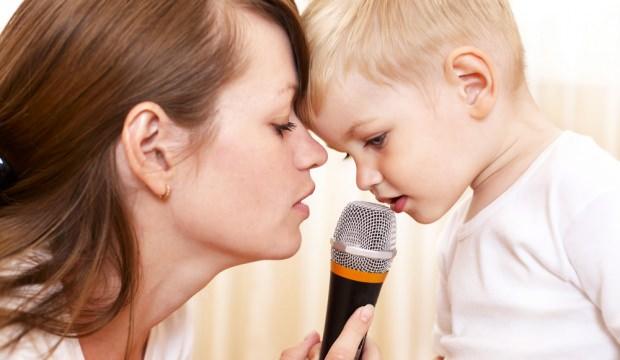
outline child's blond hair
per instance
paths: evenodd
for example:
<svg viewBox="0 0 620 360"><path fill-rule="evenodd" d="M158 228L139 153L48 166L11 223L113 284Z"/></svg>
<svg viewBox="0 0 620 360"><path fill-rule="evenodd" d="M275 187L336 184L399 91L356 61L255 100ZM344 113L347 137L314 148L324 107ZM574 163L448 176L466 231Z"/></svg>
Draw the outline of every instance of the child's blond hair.
<svg viewBox="0 0 620 360"><path fill-rule="evenodd" d="M355 70L372 81L382 83L391 80L402 80L411 82L416 85L429 85L427 81L443 69L443 59L457 46L472 45L492 55L497 69L506 75L511 88L517 88L524 80L523 49L519 33L507 0L313 0L304 12L303 19L311 53L310 84L306 101L306 115L310 116L319 112L328 87L334 81Z"/></svg>

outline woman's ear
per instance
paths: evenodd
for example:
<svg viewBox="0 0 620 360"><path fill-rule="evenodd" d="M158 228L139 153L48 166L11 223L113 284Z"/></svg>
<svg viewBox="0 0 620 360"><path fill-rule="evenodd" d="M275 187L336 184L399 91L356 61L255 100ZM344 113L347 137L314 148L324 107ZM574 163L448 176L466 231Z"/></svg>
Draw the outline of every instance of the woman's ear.
<svg viewBox="0 0 620 360"><path fill-rule="evenodd" d="M152 102L143 102L132 108L125 119L121 139L122 146L128 163L129 168L136 178L140 181L155 195L165 200L170 194L170 183L172 176L172 168L171 163L174 138L174 125L162 108Z"/></svg>
<svg viewBox="0 0 620 360"><path fill-rule="evenodd" d="M449 83L457 87L461 98L469 108L469 114L474 118L479 119L483 119L490 113L494 106L497 98L496 73L491 62L489 57L483 52L475 47L460 47L452 51L446 59L444 66L444 73Z"/></svg>

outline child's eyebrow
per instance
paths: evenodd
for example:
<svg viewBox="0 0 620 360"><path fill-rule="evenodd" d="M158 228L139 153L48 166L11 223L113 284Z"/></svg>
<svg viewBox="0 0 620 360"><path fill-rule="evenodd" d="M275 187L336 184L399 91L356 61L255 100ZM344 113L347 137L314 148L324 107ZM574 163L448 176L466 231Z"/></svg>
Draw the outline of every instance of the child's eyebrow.
<svg viewBox="0 0 620 360"><path fill-rule="evenodd" d="M351 126L345 133L345 138L349 138L353 137L356 131L361 127L367 124L376 120L376 118L372 117L374 118L368 118L355 121Z"/></svg>

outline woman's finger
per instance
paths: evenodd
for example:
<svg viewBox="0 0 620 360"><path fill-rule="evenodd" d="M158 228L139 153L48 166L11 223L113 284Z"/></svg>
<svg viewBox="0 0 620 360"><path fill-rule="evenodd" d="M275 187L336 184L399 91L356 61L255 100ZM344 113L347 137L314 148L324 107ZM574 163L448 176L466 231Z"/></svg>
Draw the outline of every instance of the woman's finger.
<svg viewBox="0 0 620 360"><path fill-rule="evenodd" d="M360 343L366 334L371 324L374 311L374 307L369 304L356 310L346 323L340 335L333 344L326 357L326 360L333 359L353 359Z"/></svg>
<svg viewBox="0 0 620 360"><path fill-rule="evenodd" d="M305 337L303 341L297 345L287 349L283 351L281 355L280 360L308 360L309 356L315 345L320 344L320 338L317 332L314 331Z"/></svg>
<svg viewBox="0 0 620 360"><path fill-rule="evenodd" d="M308 359L315 360L319 360L320 353L321 347L322 342L318 342L320 343L315 344L310 351L308 357Z"/></svg>
<svg viewBox="0 0 620 360"><path fill-rule="evenodd" d="M371 339L367 337L365 343L364 351L363 352L361 360L377 360L381 359L381 355L380 354L379 349L375 343Z"/></svg>

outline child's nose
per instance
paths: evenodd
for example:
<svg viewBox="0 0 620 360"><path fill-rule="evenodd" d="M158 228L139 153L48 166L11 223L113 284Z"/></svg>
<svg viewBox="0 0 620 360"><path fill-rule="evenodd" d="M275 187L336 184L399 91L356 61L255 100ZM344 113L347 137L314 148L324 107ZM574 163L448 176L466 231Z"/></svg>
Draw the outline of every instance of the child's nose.
<svg viewBox="0 0 620 360"><path fill-rule="evenodd" d="M359 189L363 191L368 191L374 186L378 184L382 181L382 177L380 172L374 168L370 166L364 165L358 163L356 167L357 167L356 176L356 183Z"/></svg>

